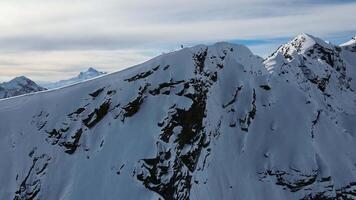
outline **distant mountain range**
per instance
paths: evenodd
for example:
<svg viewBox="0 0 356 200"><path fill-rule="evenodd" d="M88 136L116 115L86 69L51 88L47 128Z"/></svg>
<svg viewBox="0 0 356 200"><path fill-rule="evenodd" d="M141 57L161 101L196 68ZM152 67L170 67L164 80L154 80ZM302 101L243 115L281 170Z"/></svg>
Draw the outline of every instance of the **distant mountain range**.
<svg viewBox="0 0 356 200"><path fill-rule="evenodd" d="M308 34L301 34L276 50L272 55L265 59L255 55L245 46L221 42L211 45L200 45L161 55L146 62L124 70L60 89L56 89L0 101L0 199L12 199L19 200L60 199L65 200L86 199L183 200L291 200L341 200L356 199L356 59L355 38L342 45L335 45Z"/></svg>
<svg viewBox="0 0 356 200"><path fill-rule="evenodd" d="M101 72L91 67L86 71L82 72L80 72L80 74L75 77L69 79L63 80L56 82L41 82L37 83L34 81L24 76L14 78L8 82L0 83L0 99L5 98L7 98L24 94L36 92L45 90L50 89L58 88L77 83L106 74L106 72Z"/></svg>
<svg viewBox="0 0 356 200"><path fill-rule="evenodd" d="M80 72L80 74L75 77L69 79L63 80L56 82L38 83L43 87L44 87L48 89L52 89L62 87L80 82L93 78L106 74L106 72L101 72L91 67L86 71L82 72Z"/></svg>

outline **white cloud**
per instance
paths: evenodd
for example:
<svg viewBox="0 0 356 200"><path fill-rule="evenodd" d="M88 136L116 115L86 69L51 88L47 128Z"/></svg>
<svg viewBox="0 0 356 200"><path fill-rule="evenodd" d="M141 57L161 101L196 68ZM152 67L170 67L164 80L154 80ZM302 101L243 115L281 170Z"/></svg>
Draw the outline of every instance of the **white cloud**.
<svg viewBox="0 0 356 200"><path fill-rule="evenodd" d="M26 52L17 52L0 54L0 80L8 80L16 76L23 75L27 76L34 80L41 80L45 81L54 80L58 80L70 77L77 75L81 71L85 70L89 67L93 66L100 70L110 72L123 69L130 66L143 62L149 59L150 55L146 52L142 52L138 50L116 50L112 51L56 51L40 52L36 51Z"/></svg>
<svg viewBox="0 0 356 200"><path fill-rule="evenodd" d="M287 1L283 0L207 0L203 1L189 0L172 1L160 0L145 1L141 0L132 0L128 1L118 0L55 0L1 0L0 5L0 66L1 71L0 78L32 72L22 70L30 65L34 71L50 71L57 76L61 76L57 71L67 66L76 71L73 66L95 65L105 62L107 67L113 61L110 56L116 56L115 51L125 52L125 55L139 58L133 61L143 60L142 51L152 51L157 52L184 44L206 43L224 40L245 39L263 39L287 37L292 37L301 32L307 32L325 38L329 38L342 32L356 32L356 16L354 12L356 8L356 3L334 4L325 4L311 3L307 0L298 1L294 0ZM265 55L275 50L267 48L275 44L258 45L258 53ZM111 66L121 63L129 65L134 64L117 55ZM35 53L46 56L37 60L28 55ZM108 56L94 56L95 53ZM41 77L36 75L40 80L48 77ZM17 57L22 59L13 59Z"/></svg>

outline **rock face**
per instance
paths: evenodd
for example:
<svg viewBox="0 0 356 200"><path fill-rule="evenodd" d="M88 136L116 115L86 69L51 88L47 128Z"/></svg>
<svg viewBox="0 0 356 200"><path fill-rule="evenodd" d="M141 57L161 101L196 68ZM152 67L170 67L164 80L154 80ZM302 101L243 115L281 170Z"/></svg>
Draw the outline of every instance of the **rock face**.
<svg viewBox="0 0 356 200"><path fill-rule="evenodd" d="M106 72L97 71L97 70L91 67L87 70L82 72L81 72L75 77L69 79L63 80L61 80L57 82L52 82L42 83L41 85L46 88L51 89L58 88L70 85L77 83L100 76L106 74Z"/></svg>
<svg viewBox="0 0 356 200"><path fill-rule="evenodd" d="M0 162L0 199L229 199L356 199L356 127L355 60L356 54L347 46L334 46L310 35L302 34L280 48L266 60L254 55L244 46L225 43L219 43L209 46L201 45L162 55L135 67L72 86L24 97L0 101L0 126L0 156L4 162Z"/></svg>
<svg viewBox="0 0 356 200"><path fill-rule="evenodd" d="M41 91L45 90L45 88L39 86L34 82L26 77L22 76L21 77L17 77L8 82L1 83L0 86L0 99L5 98L16 96L29 93Z"/></svg>

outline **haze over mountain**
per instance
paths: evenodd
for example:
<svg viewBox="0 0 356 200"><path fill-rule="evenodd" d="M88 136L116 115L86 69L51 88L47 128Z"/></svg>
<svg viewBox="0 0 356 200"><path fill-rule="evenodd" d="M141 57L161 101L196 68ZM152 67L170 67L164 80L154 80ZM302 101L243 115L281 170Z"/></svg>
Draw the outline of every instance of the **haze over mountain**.
<svg viewBox="0 0 356 200"><path fill-rule="evenodd" d="M80 82L93 78L106 74L106 72L101 72L91 67L85 71L81 72L75 77L64 80L61 80L57 82L44 82L40 83L40 85L48 89L52 89L62 87Z"/></svg>
<svg viewBox="0 0 356 200"><path fill-rule="evenodd" d="M295 199L356 199L356 194L356 57L355 44L352 40L341 46L334 45L307 34L301 34L279 48L269 57L265 59L255 55L245 46L222 42L207 46L200 45L159 56L136 66L81 83L62 88L0 101L0 157L4 162L0 162L0 199L199 199L272 199L276 200Z"/></svg>

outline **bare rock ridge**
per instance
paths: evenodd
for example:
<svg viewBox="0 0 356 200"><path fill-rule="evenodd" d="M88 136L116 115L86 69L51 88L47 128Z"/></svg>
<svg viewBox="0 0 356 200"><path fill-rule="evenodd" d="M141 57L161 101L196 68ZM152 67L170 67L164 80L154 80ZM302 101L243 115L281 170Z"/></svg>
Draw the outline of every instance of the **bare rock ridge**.
<svg viewBox="0 0 356 200"><path fill-rule="evenodd" d="M329 199L356 199L356 93L356 54L351 41L338 47L308 34L301 34L280 48L265 60L253 54L244 46L226 43L218 43L209 46L201 45L162 55L129 69L63 88L0 101L0 156L5 162L0 162L0 199L34 200L43 199L200 199L302 199L306 200Z"/></svg>

